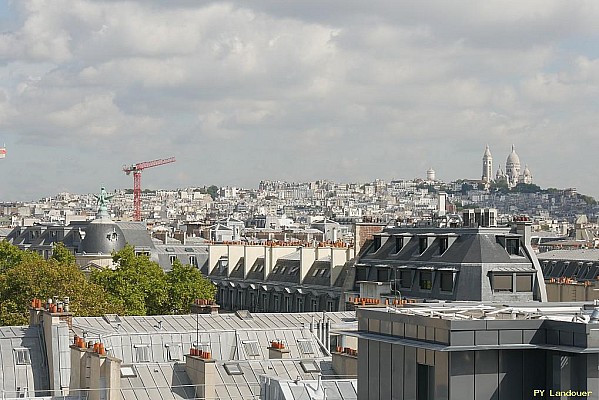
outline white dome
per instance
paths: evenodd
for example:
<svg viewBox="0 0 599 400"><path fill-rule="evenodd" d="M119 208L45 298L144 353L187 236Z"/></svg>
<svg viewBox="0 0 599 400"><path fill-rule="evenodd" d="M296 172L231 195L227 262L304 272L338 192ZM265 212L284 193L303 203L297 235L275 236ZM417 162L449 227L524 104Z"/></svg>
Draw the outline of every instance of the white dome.
<svg viewBox="0 0 599 400"><path fill-rule="evenodd" d="M519 165L520 163L519 157L516 153L515 150L515 146L512 145L512 151L509 155L507 159L506 165Z"/></svg>
<svg viewBox="0 0 599 400"><path fill-rule="evenodd" d="M528 176L527 177L532 175L529 169L528 170L528 166L525 166L525 168L523 174L524 176Z"/></svg>

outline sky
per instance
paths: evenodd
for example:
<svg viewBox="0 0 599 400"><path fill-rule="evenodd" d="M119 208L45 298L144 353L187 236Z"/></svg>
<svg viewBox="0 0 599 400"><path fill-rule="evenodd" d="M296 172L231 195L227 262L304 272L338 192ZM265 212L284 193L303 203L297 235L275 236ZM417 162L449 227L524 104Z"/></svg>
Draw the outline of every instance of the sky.
<svg viewBox="0 0 599 400"><path fill-rule="evenodd" d="M133 187L133 178L122 171L123 165L174 156L177 162L143 171L143 189L196 187L205 185L255 187L264 179L303 182L325 179L341 182L423 178L432 166L440 180L481 179L484 147L490 145L495 170L504 165L513 143L523 166L527 165L540 187L577 188L579 192L599 197L596 161L599 141L599 4L596 0L454 1L353 0L303 1L258 0L228 1L173 0L168 1L0 0L0 146L5 143L8 155L0 161L0 201L33 200L63 192L85 193Z"/></svg>

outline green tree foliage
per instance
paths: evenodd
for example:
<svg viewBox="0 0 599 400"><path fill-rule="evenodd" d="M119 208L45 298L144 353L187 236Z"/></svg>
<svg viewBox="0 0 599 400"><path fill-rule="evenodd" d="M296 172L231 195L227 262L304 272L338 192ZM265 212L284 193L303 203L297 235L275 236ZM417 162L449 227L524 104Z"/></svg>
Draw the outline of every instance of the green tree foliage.
<svg viewBox="0 0 599 400"><path fill-rule="evenodd" d="M215 197L218 197L218 187L214 185L211 185L203 190L202 192L205 193L209 194L212 198L213 200L217 198Z"/></svg>
<svg viewBox="0 0 599 400"><path fill-rule="evenodd" d="M151 261L147 255L136 255L133 246L128 245L121 250L113 254L113 261L119 264L115 270L103 269L92 272L91 277L92 282L99 284L109 293L123 301L126 315L154 315L163 313L168 300L168 294L165 273L157 263Z"/></svg>
<svg viewBox="0 0 599 400"><path fill-rule="evenodd" d="M194 267L187 265L182 265L177 259L174 263L172 271L166 274L159 265L151 260L145 255L135 255L134 247L127 245L126 247L113 255L113 261L119 265L113 270L106 269L93 272L91 277L92 281L102 286L105 290L123 301L125 306L125 315L153 315L189 312L189 306L194 298L204 298L213 299L215 292L213 285Z"/></svg>
<svg viewBox="0 0 599 400"><path fill-rule="evenodd" d="M532 184L518 183L512 190L512 191L520 193L538 193L542 191L540 187L538 185Z"/></svg>
<svg viewBox="0 0 599 400"><path fill-rule="evenodd" d="M580 195L580 198L588 205L596 205L597 203L597 202L592 196L584 195Z"/></svg>
<svg viewBox="0 0 599 400"><path fill-rule="evenodd" d="M115 270L108 269L93 271L89 280L75 263L75 258L68 249L61 244L55 245L52 257L47 261L36 253L21 250L7 242L0 242L0 325L22 325L28 322L28 309L33 298L47 299L69 297L71 310L75 316L98 316L109 313L124 315L150 315L189 312L189 306L195 298L214 299L215 287L194 267L175 261L172 270L166 274L159 265L143 255L136 256L133 247L128 246L113 255L113 259L118 265Z"/></svg>
<svg viewBox="0 0 599 400"><path fill-rule="evenodd" d="M503 193L507 193L509 190L509 188L506 180L499 180L499 181L495 181L491 183L490 188L491 191L498 191Z"/></svg>
<svg viewBox="0 0 599 400"><path fill-rule="evenodd" d="M167 280L169 288L169 313L178 314L190 313L190 305L194 299L214 299L216 288L209 280L205 278L198 269L190 265L183 265L176 259L171 270L167 275Z"/></svg>
<svg viewBox="0 0 599 400"><path fill-rule="evenodd" d="M23 251L16 247L5 241L0 241L0 274L3 273L9 269L12 268L25 261L39 260L43 259L38 254L28 251Z"/></svg>
<svg viewBox="0 0 599 400"><path fill-rule="evenodd" d="M117 299L112 298L99 286L88 281L84 275L74 263L62 262L55 259L46 260L33 253L21 250L3 241L0 245L0 262L7 266L0 273L0 325L22 325L28 323L28 309L32 298L69 297L71 310L76 315L98 316L107 313L123 313L124 309L121 302Z"/></svg>
<svg viewBox="0 0 599 400"><path fill-rule="evenodd" d="M76 259L74 255L66 248L62 242L57 242L53 244L53 249L51 258L63 264L72 265L76 264Z"/></svg>

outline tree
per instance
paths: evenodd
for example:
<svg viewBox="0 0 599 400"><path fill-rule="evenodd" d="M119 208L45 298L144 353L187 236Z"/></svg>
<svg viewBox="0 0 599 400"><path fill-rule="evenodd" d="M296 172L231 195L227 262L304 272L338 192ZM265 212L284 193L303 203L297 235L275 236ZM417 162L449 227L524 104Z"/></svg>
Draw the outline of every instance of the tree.
<svg viewBox="0 0 599 400"><path fill-rule="evenodd" d="M184 265L178 260L174 261L171 271L167 273L167 278L169 297L169 313L178 314L190 313L190 305L194 299L214 299L216 288L208 279L206 279L198 269L190 265Z"/></svg>
<svg viewBox="0 0 599 400"><path fill-rule="evenodd" d="M84 275L74 263L70 264L51 259L47 261L40 257L32 258L25 255L23 261L15 265L0 275L0 325L22 325L28 323L28 310L31 299L38 298L45 299L55 297L69 297L71 310L74 315L97 316L108 313L122 313L124 309L121 302L117 299L113 298L100 287L88 281Z"/></svg>
<svg viewBox="0 0 599 400"><path fill-rule="evenodd" d="M91 281L103 287L107 292L123 301L126 315L152 315L163 314L167 311L168 295L166 276L161 267L156 263L151 261L147 255L136 255L134 249L131 245L126 245L123 249L113 254L113 261L119 265L114 270L108 269L98 270L91 273Z"/></svg>
<svg viewBox="0 0 599 400"><path fill-rule="evenodd" d="M541 192L541 188L537 185L533 184L518 183L512 190L512 191L520 193L537 193Z"/></svg>
<svg viewBox="0 0 599 400"><path fill-rule="evenodd" d="M508 186L507 181L503 180L499 180L491 183L490 188L491 191L497 191L502 193L506 193L510 190Z"/></svg>
<svg viewBox="0 0 599 400"><path fill-rule="evenodd" d="M3 273L8 270L14 267L27 260L40 260L43 258L36 253L33 252L20 250L18 247L14 246L9 243L5 241L0 241L0 273Z"/></svg>
<svg viewBox="0 0 599 400"><path fill-rule="evenodd" d="M212 185L207 188L207 193L211 196L214 201L218 195L218 187L214 185Z"/></svg>
<svg viewBox="0 0 599 400"><path fill-rule="evenodd" d="M76 264L76 260L75 256L70 252L62 242L54 242L53 249L51 258L59 262L64 264L71 265Z"/></svg>

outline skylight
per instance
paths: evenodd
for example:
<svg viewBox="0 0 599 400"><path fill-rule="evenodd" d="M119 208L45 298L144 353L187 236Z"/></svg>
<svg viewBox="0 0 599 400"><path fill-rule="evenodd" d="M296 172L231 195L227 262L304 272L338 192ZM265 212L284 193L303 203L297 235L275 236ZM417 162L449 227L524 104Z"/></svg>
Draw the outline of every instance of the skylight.
<svg viewBox="0 0 599 400"><path fill-rule="evenodd" d="M245 351L248 356L259 356L260 354L258 343L257 341L243 341L242 343L244 347Z"/></svg>
<svg viewBox="0 0 599 400"><path fill-rule="evenodd" d="M314 354L314 350L312 344L312 342L308 339L297 339L298 347L300 350L302 354Z"/></svg>

